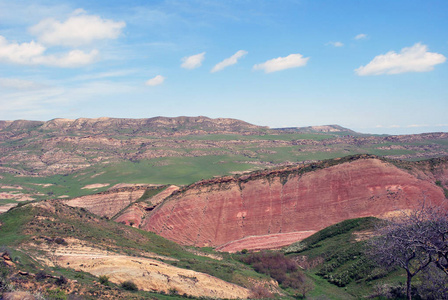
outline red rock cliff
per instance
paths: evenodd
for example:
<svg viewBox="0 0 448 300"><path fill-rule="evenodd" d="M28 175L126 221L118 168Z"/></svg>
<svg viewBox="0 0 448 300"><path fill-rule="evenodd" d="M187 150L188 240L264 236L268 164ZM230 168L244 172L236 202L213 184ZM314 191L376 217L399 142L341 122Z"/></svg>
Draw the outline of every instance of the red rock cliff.
<svg viewBox="0 0 448 300"><path fill-rule="evenodd" d="M148 216L140 227L182 244L200 246L211 246L215 247L250 236L255 236L308 231L316 231L346 219L369 216L380 216L393 211L415 207L425 194L435 205L446 201L442 189L429 180L419 179L412 174L377 158L366 157L337 164L324 168L318 166L294 167L282 170L272 171L239 177L228 177L197 183L171 196Z"/></svg>

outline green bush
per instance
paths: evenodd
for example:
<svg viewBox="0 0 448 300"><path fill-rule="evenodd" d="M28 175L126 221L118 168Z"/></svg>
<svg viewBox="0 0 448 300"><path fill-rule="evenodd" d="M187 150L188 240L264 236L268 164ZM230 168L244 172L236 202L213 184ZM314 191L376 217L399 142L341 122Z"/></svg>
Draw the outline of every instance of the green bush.
<svg viewBox="0 0 448 300"><path fill-rule="evenodd" d="M55 283L60 286L63 285L67 284L68 281L67 278L62 275L57 279L56 279Z"/></svg>
<svg viewBox="0 0 448 300"><path fill-rule="evenodd" d="M101 284L108 286L109 284L109 277L105 275L101 275L100 277L99 275L99 280Z"/></svg>
<svg viewBox="0 0 448 300"><path fill-rule="evenodd" d="M43 280L47 278L47 273L44 271L38 271L40 272L36 273L35 278L38 282L39 281Z"/></svg>
<svg viewBox="0 0 448 300"><path fill-rule="evenodd" d="M137 291L138 289L138 288L134 282L130 281L126 281L122 282L120 286L124 289L130 291Z"/></svg>

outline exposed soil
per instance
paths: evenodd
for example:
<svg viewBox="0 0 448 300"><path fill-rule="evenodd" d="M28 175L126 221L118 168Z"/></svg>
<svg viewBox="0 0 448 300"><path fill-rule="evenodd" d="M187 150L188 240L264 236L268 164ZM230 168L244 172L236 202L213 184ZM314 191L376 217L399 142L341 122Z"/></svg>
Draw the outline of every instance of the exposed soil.
<svg viewBox="0 0 448 300"><path fill-rule="evenodd" d="M44 251L44 255L40 255L36 253L36 258L50 266L57 265L87 272L97 276L106 275L111 282L119 284L125 281L129 280L134 282L140 290L169 293L175 291L180 295L185 294L197 297L224 298L231 299L249 297L249 290L234 284L229 283L207 274L179 268L166 264L156 258L167 258L146 252L146 255L152 255L154 258L135 257L116 254L116 253L100 249L81 241L73 239L67 239L68 245L48 245L42 242L38 245L32 244L25 246L27 251L31 251L31 249Z"/></svg>
<svg viewBox="0 0 448 300"><path fill-rule="evenodd" d="M87 185L81 188L82 189L95 189L109 186L111 184L106 183L104 184L93 184Z"/></svg>
<svg viewBox="0 0 448 300"><path fill-rule="evenodd" d="M306 231L274 234L244 237L244 238L227 243L216 248L217 251L231 252L231 253L239 251L243 249L254 251L257 251L267 249L278 249L304 239L310 236L317 231L309 230L311 231Z"/></svg>
<svg viewBox="0 0 448 300"><path fill-rule="evenodd" d="M337 159L327 162L260 172L239 176L230 176L198 182L176 192L150 213L144 220L141 227L184 245L221 247L229 251L257 248L276 248L305 237L293 234L296 232L317 231L331 225L347 219L371 216L384 216L404 209L415 208L424 196L435 204L447 205L443 189L435 183L436 179L446 183L448 162L444 162L427 169L409 163L406 170L372 156L359 156L351 158Z"/></svg>

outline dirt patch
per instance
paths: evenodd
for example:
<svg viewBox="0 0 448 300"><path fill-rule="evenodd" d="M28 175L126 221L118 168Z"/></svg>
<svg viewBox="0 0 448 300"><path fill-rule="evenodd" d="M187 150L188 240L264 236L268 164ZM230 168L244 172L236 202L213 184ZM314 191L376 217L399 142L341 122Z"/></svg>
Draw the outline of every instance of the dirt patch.
<svg viewBox="0 0 448 300"><path fill-rule="evenodd" d="M24 189L20 186L10 186L4 185L6 186L0 186L1 189L12 189L20 190Z"/></svg>
<svg viewBox="0 0 448 300"><path fill-rule="evenodd" d="M34 185L40 186L45 188L48 187L55 185L53 184L48 183L46 184L40 184L34 183Z"/></svg>
<svg viewBox="0 0 448 300"><path fill-rule="evenodd" d="M160 186L162 185L152 184L138 184L122 183L118 183L120 184L115 184L115 185L109 188L109 190L117 189L121 188L136 187L155 187Z"/></svg>
<svg viewBox="0 0 448 300"><path fill-rule="evenodd" d="M285 233L265 235L255 236L246 237L235 241L232 241L216 248L217 251L231 252L235 252L240 251L243 249L252 250L275 249L279 249L283 247L291 244L295 242L300 241L310 236L317 231L309 230L311 231L305 231Z"/></svg>
<svg viewBox="0 0 448 300"><path fill-rule="evenodd" d="M153 259L140 258L125 256L112 256L93 258L88 258L81 256L63 256L58 261L63 265L69 264L74 267L98 276L104 275L108 276L110 281L118 284L124 281L131 280L137 285L139 289L147 291L168 292L175 290L180 294L185 294L198 297L202 296L216 298L247 298L249 295L249 291L234 284L228 283L209 275L189 270L181 269Z"/></svg>
<svg viewBox="0 0 448 300"><path fill-rule="evenodd" d="M0 208L0 214L3 213L7 212L7 211L13 207L14 207L18 204L16 203L7 203L9 204L1 205Z"/></svg>
<svg viewBox="0 0 448 300"><path fill-rule="evenodd" d="M90 178L94 178L101 175L105 173L106 172L101 172L96 174L95 174L91 176L90 177Z"/></svg>
<svg viewBox="0 0 448 300"><path fill-rule="evenodd" d="M21 193L11 192L2 192L4 193L0 193L0 199L10 199L18 201L28 201L35 200L35 198L32 198L30 195Z"/></svg>
<svg viewBox="0 0 448 300"><path fill-rule="evenodd" d="M109 183L101 184L97 183L99 184L93 184L87 185L81 188L82 189L94 189L99 188L106 187L110 185Z"/></svg>
<svg viewBox="0 0 448 300"><path fill-rule="evenodd" d="M26 250L30 251L31 249L44 251L46 255L37 255L37 259L46 264L51 266L58 265L88 272L96 276L107 275L110 281L117 284L129 280L134 282L140 290L169 293L175 290L180 295L185 294L197 297L223 298L232 299L249 297L249 290L234 284L229 283L207 274L179 268L170 265L159 260L148 258L127 256L96 248L86 242L74 239L66 239L68 246L53 244L40 243L39 245L31 244L25 246Z"/></svg>
<svg viewBox="0 0 448 300"><path fill-rule="evenodd" d="M0 194L0 199L15 199L21 196L23 194L19 193L13 193L7 192L3 192L1 193Z"/></svg>
<svg viewBox="0 0 448 300"><path fill-rule="evenodd" d="M370 230L365 231L353 232L354 238L356 242L367 240L371 238L376 235L377 235L374 231Z"/></svg>

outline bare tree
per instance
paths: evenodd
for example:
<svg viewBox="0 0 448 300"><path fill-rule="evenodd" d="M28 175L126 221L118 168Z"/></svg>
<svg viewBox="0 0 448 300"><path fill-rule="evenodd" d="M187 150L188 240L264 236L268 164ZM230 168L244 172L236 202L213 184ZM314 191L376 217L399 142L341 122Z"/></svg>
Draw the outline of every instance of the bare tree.
<svg viewBox="0 0 448 300"><path fill-rule="evenodd" d="M406 290L408 299L411 300L411 282L414 276L427 268L432 263L447 274L448 266L448 220L446 212L440 208L428 205L424 201L419 208L410 212L404 212L398 217L391 220L386 220L378 230L378 237L371 240L369 250L370 256L381 266L388 268L400 267L406 271L407 279Z"/></svg>
<svg viewBox="0 0 448 300"><path fill-rule="evenodd" d="M306 295L314 289L314 284L311 280L305 279L304 280L300 286L299 285L298 289L300 293L301 298L304 299L306 298Z"/></svg>
<svg viewBox="0 0 448 300"><path fill-rule="evenodd" d="M425 300L448 299L448 276L437 267L433 264L429 264L431 265L422 273L421 280L417 288L420 297Z"/></svg>

